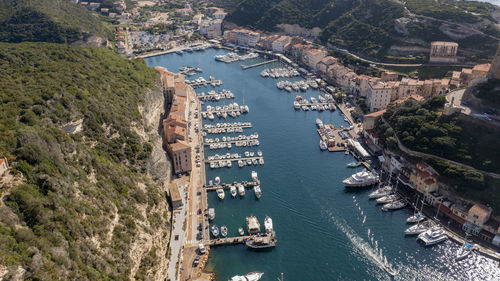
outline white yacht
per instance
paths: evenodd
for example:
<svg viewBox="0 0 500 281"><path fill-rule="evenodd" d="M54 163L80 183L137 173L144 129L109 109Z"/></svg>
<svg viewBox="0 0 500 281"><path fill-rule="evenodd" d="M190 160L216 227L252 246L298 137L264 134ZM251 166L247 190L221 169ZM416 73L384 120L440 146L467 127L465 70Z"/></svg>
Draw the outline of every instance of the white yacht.
<svg viewBox="0 0 500 281"><path fill-rule="evenodd" d="M320 140L320 144L318 145L320 145L320 149L322 150L326 150L328 148L326 144L323 140Z"/></svg>
<svg viewBox="0 0 500 281"><path fill-rule="evenodd" d="M219 199L223 200L225 196L225 193L223 189L222 188L218 188L216 191L217 195Z"/></svg>
<svg viewBox="0 0 500 281"><path fill-rule="evenodd" d="M221 181L220 178L221 177L216 177L214 181L215 186L216 185L219 185Z"/></svg>
<svg viewBox="0 0 500 281"><path fill-rule="evenodd" d="M405 200L401 199L402 200L393 201L384 205L382 208L383 211L396 210L403 208L407 205L407 202Z"/></svg>
<svg viewBox="0 0 500 281"><path fill-rule="evenodd" d="M374 199L386 196L391 194L392 192L392 187L390 186L387 186L380 188L374 191L367 196L371 199Z"/></svg>
<svg viewBox="0 0 500 281"><path fill-rule="evenodd" d="M264 225L266 233L273 233L273 224L272 219L268 216L266 216L264 220Z"/></svg>
<svg viewBox="0 0 500 281"><path fill-rule="evenodd" d="M232 197L235 198L237 194L237 190L235 186L233 184L230 188L230 192Z"/></svg>
<svg viewBox="0 0 500 281"><path fill-rule="evenodd" d="M400 198L396 195L392 194L391 195L387 195L376 199L377 204L385 204L390 203L399 199Z"/></svg>
<svg viewBox="0 0 500 281"><path fill-rule="evenodd" d="M260 165L264 165L264 160L262 157L260 160L259 158L259 163Z"/></svg>
<svg viewBox="0 0 500 281"><path fill-rule="evenodd" d="M407 218L406 222L409 223L417 223L425 219L425 216L419 212L416 213L408 218Z"/></svg>
<svg viewBox="0 0 500 281"><path fill-rule="evenodd" d="M260 181L258 179L258 175L256 171L252 171L251 174L251 176L252 180L258 182L256 181Z"/></svg>
<svg viewBox="0 0 500 281"><path fill-rule="evenodd" d="M468 243L470 242L465 242L458 250L456 254L455 260L461 260L468 256L475 248L474 244Z"/></svg>
<svg viewBox="0 0 500 281"><path fill-rule="evenodd" d="M437 244L446 240L447 240L447 237L444 230L440 227L439 226L435 226L423 233L419 234L417 240L421 240L426 246Z"/></svg>
<svg viewBox="0 0 500 281"><path fill-rule="evenodd" d="M229 281L257 281L261 279L262 275L264 275L264 273L256 272L252 272L243 276L237 275L232 277Z"/></svg>
<svg viewBox="0 0 500 281"><path fill-rule="evenodd" d="M323 128L324 125L322 121L320 120L322 119L316 118L316 124L318 128Z"/></svg>
<svg viewBox="0 0 500 281"><path fill-rule="evenodd" d="M378 175L373 174L375 173L370 172L365 169L362 171L354 174L350 177L343 180L343 184L344 183L346 187L364 187L373 185L377 183L379 179Z"/></svg>
<svg viewBox="0 0 500 281"><path fill-rule="evenodd" d="M245 194L245 187L241 184L239 184L238 187L238 192L240 196L244 196Z"/></svg>
<svg viewBox="0 0 500 281"><path fill-rule="evenodd" d="M260 198L262 194L261 189L259 185L255 185L257 186L254 186L254 192L257 199L259 199Z"/></svg>
<svg viewBox="0 0 500 281"><path fill-rule="evenodd" d="M209 208L208 212L208 216L209 220L211 220L215 219L215 209L213 208Z"/></svg>
<svg viewBox="0 0 500 281"><path fill-rule="evenodd" d="M298 101L294 101L294 109L299 110L300 108L300 103Z"/></svg>
<svg viewBox="0 0 500 281"><path fill-rule="evenodd" d="M221 233L222 237L226 237L228 233L228 231L227 226L222 226L221 229Z"/></svg>

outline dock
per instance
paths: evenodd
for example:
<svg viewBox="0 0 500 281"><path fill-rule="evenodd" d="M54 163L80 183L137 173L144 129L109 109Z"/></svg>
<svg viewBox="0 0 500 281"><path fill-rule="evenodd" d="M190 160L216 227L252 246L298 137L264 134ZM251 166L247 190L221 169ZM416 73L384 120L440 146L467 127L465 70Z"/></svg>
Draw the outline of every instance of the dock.
<svg viewBox="0 0 500 281"><path fill-rule="evenodd" d="M233 182L232 184L228 184L210 185L206 185L205 188L206 191L214 191L218 189L228 189L233 185L242 184L245 188L249 188L260 184L256 181L244 181L242 182Z"/></svg>
<svg viewBox="0 0 500 281"><path fill-rule="evenodd" d="M324 105L329 106L333 104L334 105L336 104L333 102L325 102L309 103L311 102L303 103L299 102L300 106L310 106L314 105L319 106L319 105L326 106Z"/></svg>
<svg viewBox="0 0 500 281"><path fill-rule="evenodd" d="M332 152L345 151L347 148L345 142L338 133L343 129L335 129L334 130L333 125L327 124L325 124L323 128L318 129L317 131L323 141L327 144L328 148L328 151ZM333 138L327 134L328 129L332 134ZM345 144L341 146L336 145L340 143L341 143Z"/></svg>
<svg viewBox="0 0 500 281"><path fill-rule="evenodd" d="M246 240L250 238L252 236L241 236L237 237L231 237L212 239L209 242L210 247L211 246L215 246L235 244L244 244Z"/></svg>
<svg viewBox="0 0 500 281"><path fill-rule="evenodd" d="M231 161L231 162L240 160L244 161L256 159L257 160L263 159L265 157L261 156L254 156L256 157L251 157L233 158L220 159L214 160L205 160L205 163L209 164L213 162L216 163L218 163L220 161Z"/></svg>
<svg viewBox="0 0 500 281"><path fill-rule="evenodd" d="M278 59L274 59L272 60L266 61L258 63L251 65L241 65L241 68L244 70L251 68L257 67L263 65L271 63L278 61Z"/></svg>
<svg viewBox="0 0 500 281"><path fill-rule="evenodd" d="M239 125L241 126L236 126L220 127L204 128L202 129L206 131L220 129L237 128L243 128L241 129L248 128L252 128L252 125Z"/></svg>

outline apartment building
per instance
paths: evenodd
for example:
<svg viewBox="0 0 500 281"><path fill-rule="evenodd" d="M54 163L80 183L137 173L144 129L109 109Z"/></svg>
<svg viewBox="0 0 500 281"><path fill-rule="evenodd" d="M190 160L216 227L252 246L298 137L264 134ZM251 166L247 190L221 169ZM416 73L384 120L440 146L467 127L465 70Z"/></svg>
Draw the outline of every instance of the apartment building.
<svg viewBox="0 0 500 281"><path fill-rule="evenodd" d="M436 41L431 43L430 56L429 62L434 63L453 63L457 62L458 43L453 42Z"/></svg>
<svg viewBox="0 0 500 281"><path fill-rule="evenodd" d="M316 70L317 68L317 64L327 55L327 51L325 50L319 49L309 48L304 51L302 55L302 59L303 63L307 65L310 68Z"/></svg>
<svg viewBox="0 0 500 281"><path fill-rule="evenodd" d="M385 83L381 82L377 82L373 83L369 83L368 88L368 92L366 102L370 112L372 112L380 110L385 109L391 100L391 96L392 88Z"/></svg>
<svg viewBox="0 0 500 281"><path fill-rule="evenodd" d="M282 53L286 52L291 47L290 44L292 40L292 38L288 36L281 36L275 40L271 43L271 47L273 51L273 52Z"/></svg>
<svg viewBox="0 0 500 281"><path fill-rule="evenodd" d="M410 176L410 182L417 191L425 195L438 190L438 186L437 182L438 174L432 167L427 164L423 162L419 162L413 170L412 174Z"/></svg>

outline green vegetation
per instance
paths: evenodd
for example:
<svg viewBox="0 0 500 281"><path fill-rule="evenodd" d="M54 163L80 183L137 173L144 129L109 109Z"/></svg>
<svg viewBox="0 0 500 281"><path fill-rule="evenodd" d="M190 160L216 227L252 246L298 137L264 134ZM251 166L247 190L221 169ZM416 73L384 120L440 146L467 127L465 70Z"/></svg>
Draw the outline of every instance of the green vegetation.
<svg viewBox="0 0 500 281"><path fill-rule="evenodd" d="M80 40L84 40L90 36L95 35L102 37L109 37L111 33L101 24L98 18L90 13L83 7L70 1L46 0L39 0L35 1L25 0L0 0L0 41L7 42L21 42L26 41L39 42L70 43Z"/></svg>
<svg viewBox="0 0 500 281"><path fill-rule="evenodd" d="M500 80L496 79L491 79L484 83L478 85L474 88L473 93L476 97L482 99L483 103L493 107L500 110Z"/></svg>
<svg viewBox="0 0 500 281"><path fill-rule="evenodd" d="M461 71L462 67L452 66L444 66L422 65L424 66L412 67L388 66L382 66L384 69L405 75L412 77L415 77L422 80L428 79L448 77L451 77L453 71Z"/></svg>
<svg viewBox="0 0 500 281"><path fill-rule="evenodd" d="M164 196L145 175L146 165L152 146L135 132L134 127L141 128L142 119L137 107L144 101L144 92L157 87L157 72L146 66L143 60L126 60L103 48L84 48L44 43L0 43L0 74L2 78L0 85L0 154L8 157L15 173L22 173L26 183L11 188L0 206L0 265L20 265L27 270L26 278L30 280L129 280L131 264L129 251L138 231L156 232L160 225L167 225L168 218L150 211L163 201ZM81 131L67 133L66 123L83 120ZM149 268L155 257L155 253L149 253L149 259L140 263ZM118 215L118 222L110 233L111 222ZM140 212L138 206L145 206L147 217ZM145 275L142 268L137 277Z"/></svg>

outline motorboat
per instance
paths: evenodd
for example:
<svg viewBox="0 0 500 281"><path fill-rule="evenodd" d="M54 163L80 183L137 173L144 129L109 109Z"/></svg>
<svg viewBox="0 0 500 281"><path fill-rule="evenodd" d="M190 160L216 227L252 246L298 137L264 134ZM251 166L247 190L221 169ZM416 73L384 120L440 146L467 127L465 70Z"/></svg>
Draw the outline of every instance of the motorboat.
<svg viewBox="0 0 500 281"><path fill-rule="evenodd" d="M316 123L317 127L321 129L321 127L322 129L324 125L322 121L320 120L322 119L316 118Z"/></svg>
<svg viewBox="0 0 500 281"><path fill-rule="evenodd" d="M348 164L347 165L348 168L355 168L360 166L361 164L360 162L354 161Z"/></svg>
<svg viewBox="0 0 500 281"><path fill-rule="evenodd" d="M380 188L374 191L367 196L371 199L373 199L379 198L392 194L392 187L390 186L386 186L381 188Z"/></svg>
<svg viewBox="0 0 500 281"><path fill-rule="evenodd" d="M407 205L407 202L403 199L395 201L394 201L390 203L385 204L382 208L383 211L396 210L403 208ZM390 196L392 196L391 194Z"/></svg>
<svg viewBox="0 0 500 281"><path fill-rule="evenodd" d="M257 153L258 156L261 157L262 157L263 154L262 151L259 150Z"/></svg>
<svg viewBox="0 0 500 281"><path fill-rule="evenodd" d="M237 190L235 186L233 184L230 188L230 192L232 197L235 198L237 194Z"/></svg>
<svg viewBox="0 0 500 281"><path fill-rule="evenodd" d="M222 188L218 188L216 191L217 195L219 199L223 200L225 196L225 193L223 189Z"/></svg>
<svg viewBox="0 0 500 281"><path fill-rule="evenodd" d="M238 160L238 167L242 168L244 166L244 162L242 160Z"/></svg>
<svg viewBox="0 0 500 281"><path fill-rule="evenodd" d="M259 163L260 165L264 165L264 160L262 157L260 160L259 158Z"/></svg>
<svg viewBox="0 0 500 281"><path fill-rule="evenodd" d="M425 217L422 213L418 212L416 213L408 218L407 218L406 222L409 223L417 223L425 219Z"/></svg>
<svg viewBox="0 0 500 281"><path fill-rule="evenodd" d="M343 180L343 184L344 183L346 187L363 187L370 186L376 184L379 180L379 176L365 169L362 171L354 174L350 177Z"/></svg>
<svg viewBox="0 0 500 281"><path fill-rule="evenodd" d="M254 186L254 192L257 199L259 199L260 198L262 194L261 189L259 185L255 185L257 186Z"/></svg>
<svg viewBox="0 0 500 281"><path fill-rule="evenodd" d="M215 219L215 209L213 208L209 208L208 211L208 216L209 220L211 220Z"/></svg>
<svg viewBox="0 0 500 281"><path fill-rule="evenodd" d="M219 185L221 181L220 178L221 177L216 177L214 180L214 184L217 185Z"/></svg>
<svg viewBox="0 0 500 281"><path fill-rule="evenodd" d="M429 228L433 226L433 225L432 221L428 220L430 221L425 221L421 223L419 223L408 228L404 231L405 235L415 235L420 234L428 230L429 230Z"/></svg>
<svg viewBox="0 0 500 281"><path fill-rule="evenodd" d="M273 224L272 219L268 216L266 216L264 220L264 225L266 233L273 233Z"/></svg>
<svg viewBox="0 0 500 281"><path fill-rule="evenodd" d="M397 195L391 194L389 195L388 195L381 197L377 199L376 200L377 204L385 204L390 203L399 199L399 197Z"/></svg>
<svg viewBox="0 0 500 281"><path fill-rule="evenodd" d="M326 150L328 148L326 143L322 140L320 140L320 144L319 145L321 150Z"/></svg>
<svg viewBox="0 0 500 281"><path fill-rule="evenodd" d="M298 101L294 101L294 109L299 110L300 108L300 103Z"/></svg>
<svg viewBox="0 0 500 281"><path fill-rule="evenodd" d="M211 228L211 232L214 237L218 237L219 235L219 230L217 226L215 225L214 224Z"/></svg>
<svg viewBox="0 0 500 281"><path fill-rule="evenodd" d="M222 237L226 237L228 233L228 231L227 226L222 226L221 229L221 233Z"/></svg>
<svg viewBox="0 0 500 281"><path fill-rule="evenodd" d="M251 173L251 177L253 181L257 182L259 181L257 172L256 171L252 171Z"/></svg>
<svg viewBox="0 0 500 281"><path fill-rule="evenodd" d="M465 242L458 250L456 254L455 260L461 260L468 256L475 248L475 245L468 242Z"/></svg>
<svg viewBox="0 0 500 281"><path fill-rule="evenodd" d="M258 220L255 216L251 215L251 216L246 218L247 228L248 233L251 234L256 234L260 232L260 224Z"/></svg>
<svg viewBox="0 0 500 281"><path fill-rule="evenodd" d="M245 243L249 248L257 249L261 249L275 247L277 242L277 240L273 234L269 234L261 235L263 234L259 235L255 235L246 240Z"/></svg>
<svg viewBox="0 0 500 281"><path fill-rule="evenodd" d="M252 272L243 276L237 275L232 277L229 281L257 281L261 279L262 275L264 275L264 273L256 272Z"/></svg>
<svg viewBox="0 0 500 281"><path fill-rule="evenodd" d="M417 239L418 240L422 241L426 246L428 246L440 243L448 239L447 238L447 237L444 230L440 227L438 226L434 226L425 232L420 234L419 235Z"/></svg>
<svg viewBox="0 0 500 281"><path fill-rule="evenodd" d="M245 191L245 187L241 184L239 184L238 187L238 192L240 196L244 196L246 192Z"/></svg>

